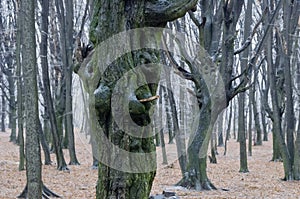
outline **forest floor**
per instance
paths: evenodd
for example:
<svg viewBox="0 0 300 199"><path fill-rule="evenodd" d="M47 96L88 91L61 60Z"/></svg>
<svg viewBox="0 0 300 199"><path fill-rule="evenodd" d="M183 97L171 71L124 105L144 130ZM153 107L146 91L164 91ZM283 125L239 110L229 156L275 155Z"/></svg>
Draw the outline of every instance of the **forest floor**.
<svg viewBox="0 0 300 199"><path fill-rule="evenodd" d="M262 146L253 146L253 155L248 158L248 163L249 173L239 173L239 144L233 140L229 140L227 155L223 156L224 147L218 147L219 154L217 157L218 164L212 164L208 163L208 175L210 179L218 189L214 191L203 191L199 192L173 186L179 181L181 177L178 161L171 163L167 166L158 165L158 169L151 193L152 195L161 194L163 190L171 191L175 191L178 196L185 199L212 198L300 198L300 182L293 181L289 182L282 181L283 173L283 165L279 162L270 162L272 155L272 140L264 142ZM90 147L80 134L77 131L76 142L77 155L81 165L79 166L69 166L70 172L57 171L55 163L49 166L43 166L43 181L46 186L63 198L70 199L90 199L95 198L95 187L97 179L97 170L91 169L92 160ZM26 182L26 171L18 171L19 158L18 153L18 147L9 141L9 132L0 132L0 199L16 198L16 196L22 192ZM68 163L68 150L65 151L66 160ZM52 153L51 157L53 162L55 162L55 157Z"/></svg>

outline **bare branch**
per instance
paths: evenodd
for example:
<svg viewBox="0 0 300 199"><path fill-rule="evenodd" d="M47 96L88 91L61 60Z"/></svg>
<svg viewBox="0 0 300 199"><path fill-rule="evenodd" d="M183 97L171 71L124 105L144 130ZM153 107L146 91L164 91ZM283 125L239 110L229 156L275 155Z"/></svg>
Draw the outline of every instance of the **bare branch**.
<svg viewBox="0 0 300 199"><path fill-rule="evenodd" d="M192 10L194 10L196 6L198 0L153 0L151 1L147 1L145 7L145 15L146 23L149 24L154 25L158 25L163 24L169 21L172 21L185 15L187 11Z"/></svg>
<svg viewBox="0 0 300 199"><path fill-rule="evenodd" d="M181 77L188 80L193 80L193 76L192 73L191 73L187 71L181 67L179 65L174 58L170 53L170 51L168 49L164 39L163 39L162 43L163 45L164 50L165 48L165 53L168 58L169 59L172 66L175 69L175 73L179 75Z"/></svg>
<svg viewBox="0 0 300 199"><path fill-rule="evenodd" d="M150 102L155 100L159 98L159 96L157 95L144 99L140 99L139 102Z"/></svg>
<svg viewBox="0 0 300 199"><path fill-rule="evenodd" d="M252 40L257 31L257 29L264 19L268 11L268 8L266 8L263 13L263 14L260 19L256 24L253 29L251 34L246 40L244 43L239 49L235 50L234 55L238 54L242 52L248 48L251 43Z"/></svg>

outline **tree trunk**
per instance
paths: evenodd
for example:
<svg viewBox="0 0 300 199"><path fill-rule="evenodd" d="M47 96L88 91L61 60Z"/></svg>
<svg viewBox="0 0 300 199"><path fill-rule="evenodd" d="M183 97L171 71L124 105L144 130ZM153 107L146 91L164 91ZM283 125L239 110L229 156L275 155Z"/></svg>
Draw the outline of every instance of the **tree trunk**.
<svg viewBox="0 0 300 199"><path fill-rule="evenodd" d="M17 78L17 108L18 128L18 133L19 153L19 159L20 157L19 166L19 171L24 170L25 168L24 140L23 123L23 94L22 89L23 91L23 84L21 58L21 45L22 41L21 38L23 26L23 16L21 11L20 10L20 5L18 5L17 16L17 26L16 47L16 62L17 68L16 72Z"/></svg>
<svg viewBox="0 0 300 199"><path fill-rule="evenodd" d="M112 58L129 44L140 47L146 44L151 39L156 45L161 33L160 31L149 32L136 30L125 40L115 34L128 30L149 26L153 27L157 26L164 27L167 22L182 16L195 5L197 1L165 1L163 5L158 1L135 0L131 1L107 0L96 0L94 8L94 15L91 22L90 37L96 48L91 56L86 58L79 68L75 68L80 75L90 96L90 118L93 122L92 129L98 144L99 169L96 198L136 198L147 199L149 195L155 174L156 167L154 138L148 125L151 121L149 113L152 102L141 102L140 99L146 99L156 94L156 88L159 78L160 72L156 66L149 63L159 63L159 50L145 48L133 50L123 54L118 58L104 62L103 57ZM83 65L90 58L92 59L88 66L89 70L84 73ZM118 41L114 40L108 39L114 35ZM132 133L137 133L142 137L132 136ZM133 125L139 129L133 130ZM139 67L142 63L147 65ZM142 86L137 84L143 82Z"/></svg>
<svg viewBox="0 0 300 199"><path fill-rule="evenodd" d="M249 172L248 170L247 157L246 140L245 123L246 123L244 113L245 98L245 94L243 93L241 93L238 99L239 103L239 107L238 124L239 144L240 146L240 168L239 172L243 172L244 173Z"/></svg>
<svg viewBox="0 0 300 199"><path fill-rule="evenodd" d="M225 144L224 155L226 155L227 151L227 142L229 141L231 129L231 124L233 121L232 122L233 108L233 103L231 103L230 106L229 114L228 123L226 134Z"/></svg>
<svg viewBox="0 0 300 199"><path fill-rule="evenodd" d="M72 165L78 165L80 164L78 160L77 159L75 147L74 129L73 122L72 96L72 82L73 66L72 62L73 46L72 48L73 40L73 5L72 0L66 0L65 5L67 9L65 9L66 17L65 16L66 24L66 30L65 32L66 36L67 64L65 67L66 89L66 98L65 102L66 102L65 108L66 106L65 112L66 114L65 119L66 133L68 137L68 147L70 156L70 160L69 164Z"/></svg>
<svg viewBox="0 0 300 199"><path fill-rule="evenodd" d="M289 155L287 146L286 145L283 134L282 127L282 123L281 112L279 102L278 91L279 87L276 85L275 78L275 71L276 65L272 64L268 66L268 67L270 82L270 87L272 99L273 115L273 133L277 136L274 138L278 145L281 154L283 159L284 171L284 175L285 175L284 179L288 179L286 180L292 179L292 166Z"/></svg>
<svg viewBox="0 0 300 199"><path fill-rule="evenodd" d="M56 154L57 165L57 169L59 170L63 170L67 169L67 166L64 159L61 142L61 139L59 135L57 122L53 103L51 94L50 85L48 66L47 53L48 28L49 3L49 1L43 1L42 4L42 29L45 34L41 34L41 51L42 57L41 55L42 69L42 76L45 94L45 101L47 105L49 118L50 119L51 131L52 132L54 149Z"/></svg>
<svg viewBox="0 0 300 199"><path fill-rule="evenodd" d="M294 179L296 180L300 180L300 121L298 121L298 127L296 138L295 144L295 148L294 165L294 171L293 169L294 175ZM300 112L299 110L298 120L300 119Z"/></svg>
<svg viewBox="0 0 300 199"><path fill-rule="evenodd" d="M176 104L174 97L174 93L172 92L172 88L170 72L166 67L164 67L165 71L166 81L167 87L166 85L166 90L169 101L169 103L171 110L173 125L174 133L174 137L176 141L176 144L177 154L181 170L182 176L184 176L184 174L186 171L187 158L186 157L186 151L185 138L184 133L180 131Z"/></svg>
<svg viewBox="0 0 300 199"><path fill-rule="evenodd" d="M218 146L220 147L224 146L223 131L223 121L224 117L222 116L225 114L221 113L219 116L218 121L218 135L217 133L218 137Z"/></svg>
<svg viewBox="0 0 300 199"><path fill-rule="evenodd" d="M255 145L262 145L262 132L261 128L260 121L259 113L257 109L257 105L255 97L255 92L256 88L257 78L258 73L256 72L254 72L254 83L253 88L254 92L252 96L252 100L253 112L255 127L256 131L256 138Z"/></svg>
<svg viewBox="0 0 300 199"><path fill-rule="evenodd" d="M23 34L24 42L22 49L22 59L24 74L25 99L26 131L26 173L27 179L28 193L27 198L38 199L42 198L41 163L41 158L39 141L38 124L38 100L37 77L36 78L37 70L36 60L35 19L35 0L29 0L22 3L22 10L24 13L24 30Z"/></svg>
<svg viewBox="0 0 300 199"><path fill-rule="evenodd" d="M178 185L190 188L193 188L199 191L202 190L211 190L217 188L212 184L208 178L206 170L207 166L207 151L212 131L212 125L217 118L212 118L212 116L210 104L206 104L201 106L200 113L198 120L199 121L197 129L190 137L190 142L188 146L188 160L187 171L185 175L182 180L178 184Z"/></svg>
<svg viewBox="0 0 300 199"><path fill-rule="evenodd" d="M240 149L240 168L239 172L243 172L244 173L249 172L248 167L247 156L246 135L246 129L245 108L245 93L241 93L239 94L238 103L238 133ZM247 1L247 8L245 12L244 26L244 30L243 41L246 42L246 41L250 35L251 26L252 22L252 1ZM246 69L246 67L248 63L250 50L246 49L242 54L241 58L241 71L247 70ZM253 90L252 96L254 96L255 87ZM229 28L229 33L233 34L232 33ZM252 79L251 78L251 74L248 78ZM251 99L252 101L252 105L253 103L253 99Z"/></svg>
<svg viewBox="0 0 300 199"><path fill-rule="evenodd" d="M168 140L168 144L174 144L174 139L175 137L174 132L174 128L172 124L173 123L172 119L171 112L170 108L171 106L169 102L170 102L168 95L168 93L165 88L165 87L162 86L161 88L163 91L164 95L164 99L165 103L164 103L166 118L167 127L169 142Z"/></svg>
<svg viewBox="0 0 300 199"><path fill-rule="evenodd" d="M249 116L248 131L248 155L251 156L252 156L252 112L251 101L249 98ZM250 92L252 92L251 89Z"/></svg>
<svg viewBox="0 0 300 199"><path fill-rule="evenodd" d="M12 66L9 66L8 73L9 92L9 128L11 128L10 142L16 143L17 142L16 127L16 109L15 92L15 77Z"/></svg>
<svg viewBox="0 0 300 199"><path fill-rule="evenodd" d="M6 117L6 101L4 91L5 93L4 89L2 89L1 104L2 102L1 111L2 109L1 114L1 131L4 132L6 131L5 119ZM3 76L1 76L1 81L2 81L1 83L3 84Z"/></svg>
<svg viewBox="0 0 300 199"><path fill-rule="evenodd" d="M38 126L39 138L42 148L44 152L45 161L45 165L51 165L52 161L51 162L50 151L47 141L46 143L46 138L44 133L43 130L40 120L38 118L37 124L38 122Z"/></svg>
<svg viewBox="0 0 300 199"><path fill-rule="evenodd" d="M159 124L157 126L162 129L158 129L160 138L161 145L162 151L163 162L161 163L167 165L168 163L167 155L166 151L165 142L164 134L163 115L162 99L163 87L164 86L160 85L159 90L159 97L160 95L159 102L159 106L157 107L158 111L158 121L157 121Z"/></svg>

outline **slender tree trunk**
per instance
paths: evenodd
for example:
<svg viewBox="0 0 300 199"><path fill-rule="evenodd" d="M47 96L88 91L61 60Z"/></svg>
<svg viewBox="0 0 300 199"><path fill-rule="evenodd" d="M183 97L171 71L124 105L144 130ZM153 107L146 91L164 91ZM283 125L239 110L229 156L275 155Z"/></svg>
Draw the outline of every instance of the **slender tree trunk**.
<svg viewBox="0 0 300 199"><path fill-rule="evenodd" d="M51 162L50 151L47 141L46 143L46 138L44 133L43 130L40 120L38 118L38 126L39 138L42 148L44 152L45 161L45 165L51 165L52 161Z"/></svg>
<svg viewBox="0 0 300 199"><path fill-rule="evenodd" d="M218 135L217 133L218 137L218 146L220 147L224 146L223 131L223 118L224 120L223 114L224 116L223 112L219 115L218 122Z"/></svg>
<svg viewBox="0 0 300 199"><path fill-rule="evenodd" d="M268 66L269 75L270 79L270 87L272 99L273 115L273 131L275 135L276 136L274 141L278 142L277 143L283 159L284 171L285 179L288 180L292 179L292 165L290 159L289 152L288 154L288 149L285 142L281 124L282 124L281 112L279 103L278 90L279 89L275 82L275 66L276 65L272 64Z"/></svg>
<svg viewBox="0 0 300 199"><path fill-rule="evenodd" d="M173 124L171 112L170 107L171 105L169 104L170 100L169 101L168 93L164 87L162 87L163 93L164 93L164 97L165 105L164 103L166 118L167 127L168 133L168 137L169 139L168 144L174 144L174 137L175 139Z"/></svg>
<svg viewBox="0 0 300 199"><path fill-rule="evenodd" d="M251 101L249 98L249 117L248 132L248 155L251 156L252 156L252 112ZM251 90L250 91L251 93Z"/></svg>
<svg viewBox="0 0 300 199"><path fill-rule="evenodd" d="M1 104L2 102L1 110L2 108L1 115L1 131L4 132L6 131L5 119L6 117L6 101L4 91L4 89L2 89ZM1 80L3 84L3 79L2 81L3 76L1 76Z"/></svg>
<svg viewBox="0 0 300 199"><path fill-rule="evenodd" d="M170 108L171 108L172 117L174 133L174 137L176 141L176 145L178 158L181 170L182 176L185 174L187 166L186 167L187 162L186 151L185 138L184 133L180 131L176 104L174 97L174 93L172 91L172 86L171 82L170 71L165 69L166 78L166 82L167 86L166 88L168 96Z"/></svg>
<svg viewBox="0 0 300 199"><path fill-rule="evenodd" d="M23 117L23 91L22 93L23 88L23 84L21 60L21 45L22 41L21 38L23 26L23 16L21 11L20 10L20 6L18 3L17 23L17 27L16 48L16 60L17 68L16 73L18 81L17 82L17 102L18 132L19 153L20 160L19 163L19 171L24 170L25 168L24 140L23 123L24 122Z"/></svg>
<svg viewBox="0 0 300 199"><path fill-rule="evenodd" d="M65 119L66 133L68 137L68 147L70 156L70 160L69 164L72 165L78 165L80 164L78 160L77 159L75 148L74 128L73 123L73 118L72 97L72 83L73 65L72 61L73 49L72 45L73 43L73 1L71 0L66 0L65 5L67 9L65 9L66 17L65 16L66 24L66 32L65 30L66 38L66 47L67 53L66 51L67 58L66 73L66 100Z"/></svg>
<svg viewBox="0 0 300 199"><path fill-rule="evenodd" d="M49 118L50 120L51 130L53 138L54 149L56 154L57 165L57 169L59 170L63 170L67 169L67 166L64 159L61 142L61 139L59 135L56 117L51 94L48 68L47 51L48 29L49 4L49 1L43 1L42 4L42 29L45 34L42 34L41 43L41 51L42 57L41 55L42 69L42 76L44 87L45 93L45 97L46 95L45 101L47 105Z"/></svg>
<svg viewBox="0 0 300 199"><path fill-rule="evenodd" d="M239 172L244 172L242 173L248 172L247 152L246 139L246 129L245 108L245 93L241 93L239 94L238 103L238 134L240 149L240 168ZM247 4L247 8L245 12L244 27L244 36L243 41L245 42L248 38L250 36L250 32L252 20L252 1L248 1ZM249 59L249 49L247 49L242 53L241 60L241 71L247 70L246 69L247 63ZM253 93L254 91L255 87L254 89L253 87ZM251 75L249 78L251 79Z"/></svg>
<svg viewBox="0 0 300 199"><path fill-rule="evenodd" d="M254 72L254 79L253 92L252 99L253 113L255 126L256 132L256 138L255 145L262 145L262 132L261 128L260 121L259 113L257 109L257 105L256 100L255 93L257 81L258 76L257 78L258 73L256 72Z"/></svg>
<svg viewBox="0 0 300 199"><path fill-rule="evenodd" d="M225 145L224 155L226 155L227 151L227 142L229 141L231 129L232 118L233 112L233 103L231 103L230 106L229 114L228 123L226 134Z"/></svg>
<svg viewBox="0 0 300 199"><path fill-rule="evenodd" d="M16 143L17 142L16 127L16 109L15 92L15 80L14 76L15 76L13 72L12 65L8 70L9 76L8 74L9 92L9 128L11 128L10 142Z"/></svg>
<svg viewBox="0 0 300 199"><path fill-rule="evenodd" d="M165 144L164 132L163 117L162 97L163 90L163 86L161 85L160 84L159 91L159 97L160 95L159 101L158 112L159 113L158 118L158 122L161 123L157 126L161 128L162 129L157 129L159 130L158 134L159 133L161 145L162 150L162 154L163 160L162 164L168 164L167 154Z"/></svg>
<svg viewBox="0 0 300 199"><path fill-rule="evenodd" d="M238 125L238 129L240 148L240 168L239 172L243 172L244 173L249 172L248 168L247 159L246 139L245 124L246 123L244 115L245 96L245 94L243 93L241 93L238 100L239 102L239 108Z"/></svg>

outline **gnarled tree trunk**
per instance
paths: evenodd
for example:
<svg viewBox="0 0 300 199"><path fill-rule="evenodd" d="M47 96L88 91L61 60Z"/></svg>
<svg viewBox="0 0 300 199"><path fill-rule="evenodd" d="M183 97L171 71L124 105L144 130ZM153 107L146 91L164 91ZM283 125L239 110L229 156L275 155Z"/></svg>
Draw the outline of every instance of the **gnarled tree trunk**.
<svg viewBox="0 0 300 199"><path fill-rule="evenodd" d="M156 89L159 79L160 71L154 63L159 63L159 50L157 45L161 32L157 30L149 31L133 31L129 34L124 32L137 28L152 27L164 27L167 22L182 16L196 4L197 0L164 1L156 0L152 1L138 0L127 1L123 0L96 0L94 6L93 16L90 29L90 40L94 43L95 49L83 62L80 67L75 69L79 74L89 95L89 113L92 124L91 128L97 143L98 158L100 162L96 198L136 198L147 199L149 195L155 174L156 166L154 135L151 137L150 116L153 104L151 101L141 102L142 99L148 99L156 94ZM132 126L137 125L138 132L133 132ZM153 44L154 49L149 49L149 41ZM124 52L127 47L129 51ZM80 63L82 60L77 59Z"/></svg>

